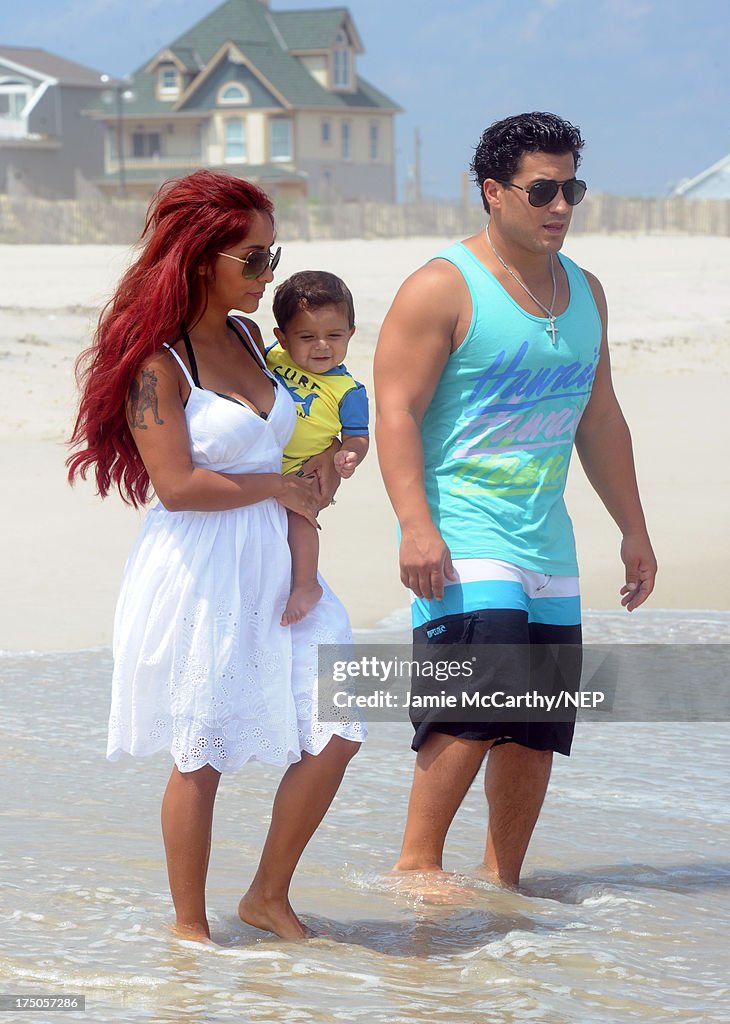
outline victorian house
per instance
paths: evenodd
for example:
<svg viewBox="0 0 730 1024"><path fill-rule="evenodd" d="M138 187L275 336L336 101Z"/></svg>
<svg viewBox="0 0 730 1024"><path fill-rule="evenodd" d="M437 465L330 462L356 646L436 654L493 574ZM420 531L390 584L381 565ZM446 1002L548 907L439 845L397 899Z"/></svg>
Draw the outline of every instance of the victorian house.
<svg viewBox="0 0 730 1024"><path fill-rule="evenodd" d="M395 199L394 117L400 108L388 97L357 74L357 59L364 47L347 8L286 11L271 11L267 0L226 0L200 22L157 52L125 82L116 84L95 107L92 116L106 126L105 174L98 183L107 191L149 196L164 179L189 172L198 167L219 168L256 182L278 198L304 196L325 199Z"/></svg>

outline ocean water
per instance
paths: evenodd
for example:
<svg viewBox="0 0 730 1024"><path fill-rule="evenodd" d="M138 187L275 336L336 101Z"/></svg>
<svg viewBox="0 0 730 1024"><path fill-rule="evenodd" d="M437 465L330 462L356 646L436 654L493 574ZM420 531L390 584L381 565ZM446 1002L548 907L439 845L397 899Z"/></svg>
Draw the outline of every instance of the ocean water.
<svg viewBox="0 0 730 1024"><path fill-rule="evenodd" d="M303 858L293 887L292 904L320 938L294 945L247 927L236 918L237 899L250 881L263 840L280 771L254 764L223 780L217 805L209 885L213 948L175 940L165 929L171 915L159 826L159 804L170 766L168 755L110 765L104 759L110 655L106 649L68 653L0 655L0 739L4 756L1 869L0 994L84 994L87 1011L67 1015L96 1024L138 1022L430 1022L576 1024L730 1022L730 958L726 924L730 916L730 723L582 724L570 759L557 758L548 798L526 862L522 893L499 891L470 873L482 856L486 802L477 779L451 830L445 860L454 878L424 895L386 876L398 852L413 762L408 723L377 724L350 769L337 801ZM728 642L730 612L643 612L638 615L588 614L585 637L595 642L698 643ZM361 638L380 642L404 638L404 619L399 616ZM56 1016L37 1012L2 1019L55 1020Z"/></svg>

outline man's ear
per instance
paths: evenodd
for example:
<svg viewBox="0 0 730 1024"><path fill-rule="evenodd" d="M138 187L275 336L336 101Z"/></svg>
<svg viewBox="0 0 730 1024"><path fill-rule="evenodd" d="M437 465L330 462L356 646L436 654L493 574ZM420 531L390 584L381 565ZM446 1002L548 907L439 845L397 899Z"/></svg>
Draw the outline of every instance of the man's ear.
<svg viewBox="0 0 730 1024"><path fill-rule="evenodd" d="M490 207L500 205L501 197L505 187L495 179L487 178L484 182L482 188L483 194Z"/></svg>
<svg viewBox="0 0 730 1024"><path fill-rule="evenodd" d="M287 350L286 338L285 333L278 328L274 328L274 334L277 340L283 349Z"/></svg>

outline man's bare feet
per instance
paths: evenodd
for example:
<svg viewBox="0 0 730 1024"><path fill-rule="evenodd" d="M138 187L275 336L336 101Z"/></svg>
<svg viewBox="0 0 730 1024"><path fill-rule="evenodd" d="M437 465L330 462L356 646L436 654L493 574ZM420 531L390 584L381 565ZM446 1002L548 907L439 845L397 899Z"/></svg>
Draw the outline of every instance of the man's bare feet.
<svg viewBox="0 0 730 1024"><path fill-rule="evenodd" d="M312 937L314 933L303 925L288 902L272 902L258 897L249 890L242 898L239 903L238 912L240 919L247 924L265 931L269 931L283 939L290 940L299 940Z"/></svg>
<svg viewBox="0 0 730 1024"><path fill-rule="evenodd" d="M516 892L519 891L519 882L512 879L506 879L500 876L498 872L483 862L465 871L467 875L492 884L496 887Z"/></svg>
<svg viewBox="0 0 730 1024"><path fill-rule="evenodd" d="M204 925L186 925L177 923L168 926L171 934L176 938L185 940L198 942L208 945L214 945L211 939L209 931Z"/></svg>
<svg viewBox="0 0 730 1024"><path fill-rule="evenodd" d="M292 625L300 621L321 599L323 591L318 582L305 585L295 585L291 592L281 619L281 626Z"/></svg>
<svg viewBox="0 0 730 1024"><path fill-rule="evenodd" d="M387 884L390 889L418 899L425 903L434 904L461 904L469 901L469 894L458 881L454 873L435 868L430 870L403 870L396 867L387 874Z"/></svg>

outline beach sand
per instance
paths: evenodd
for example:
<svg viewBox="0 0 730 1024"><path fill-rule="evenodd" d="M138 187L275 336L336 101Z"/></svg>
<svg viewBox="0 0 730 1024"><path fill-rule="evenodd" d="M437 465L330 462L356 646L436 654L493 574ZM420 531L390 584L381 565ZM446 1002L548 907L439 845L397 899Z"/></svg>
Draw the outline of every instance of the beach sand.
<svg viewBox="0 0 730 1024"><path fill-rule="evenodd" d="M0 649L50 651L110 644L115 599L124 563L141 518L114 496L101 503L89 482L70 489L65 482L64 443L72 422L74 406L73 363L88 340L100 306L110 293L130 253L115 246L0 246L0 363L3 369L3 401L0 407L0 475L3 481L3 526L0 538L3 588ZM603 280L611 312L610 332L616 389L632 430L643 500L661 568L653 608L730 608L730 564L727 523L730 500L730 345L730 315L726 303L730 239L669 236L580 236L569 240L564 251ZM349 609L355 627L369 627L409 602L398 576L394 518L381 483L374 446L364 465L340 489L336 506L322 514L322 571ZM401 280L451 240L428 239L285 243L281 274L305 268L330 269L348 280L355 297L358 326L346 363L353 374L370 386L372 356L379 326ZM567 501L576 527L585 608L616 608L622 579L617 530L584 478L576 458L570 476ZM257 319L266 337L273 326L266 298Z"/></svg>

